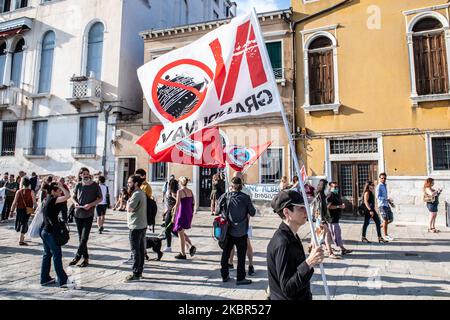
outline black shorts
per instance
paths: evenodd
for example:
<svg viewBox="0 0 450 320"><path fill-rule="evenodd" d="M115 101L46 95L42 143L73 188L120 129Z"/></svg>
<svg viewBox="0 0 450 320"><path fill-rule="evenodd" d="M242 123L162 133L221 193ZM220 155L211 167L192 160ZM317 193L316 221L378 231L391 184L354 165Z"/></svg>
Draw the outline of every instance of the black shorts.
<svg viewBox="0 0 450 320"><path fill-rule="evenodd" d="M97 215L98 217L103 216L107 215L106 214L107 209L107 205L97 205L96 209Z"/></svg>

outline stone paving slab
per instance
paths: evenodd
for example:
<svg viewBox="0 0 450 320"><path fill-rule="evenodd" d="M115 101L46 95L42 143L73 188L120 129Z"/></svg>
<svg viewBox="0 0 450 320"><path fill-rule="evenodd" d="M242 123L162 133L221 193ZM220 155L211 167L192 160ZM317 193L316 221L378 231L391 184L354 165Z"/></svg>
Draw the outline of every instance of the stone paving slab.
<svg viewBox="0 0 450 320"><path fill-rule="evenodd" d="M259 216L252 219L256 275L250 278L254 281L251 286L237 287L234 282L222 283L220 275L220 260L221 250L211 236L212 217L207 212L200 212L194 216L193 227L188 233L197 249L197 254L184 262L173 259L179 247L177 237L173 241L173 253L166 253L160 261L146 261L143 281L136 283L124 283L124 279L131 271L131 265L123 263L130 257L128 234L124 214L110 211L107 216L106 231L101 235L97 233L97 228L93 227L89 244L91 264L88 268L68 267L77 247L76 227L72 225L71 240L63 249L63 261L66 271L76 284L74 288L62 289L55 287L42 288L39 284L39 276L42 251L42 243L36 239L27 247L18 247L18 235L13 229L13 222L0 225L0 299L50 299L65 300L69 299L90 300L105 299L112 300L143 299L201 299L205 300L228 299L240 299L245 300L264 299L267 286L266 253L267 244L280 222L279 218L273 215ZM429 234L423 226L398 224L390 228L395 241L387 244L364 244L360 242L362 221L341 221L346 247L355 251L341 260L325 260L325 267L331 298L339 300L394 299L450 299L450 285L448 280L450 273L450 230L445 230L438 234ZM315 299L325 299L319 268L312 279L312 289ZM309 226L305 226L298 232L306 247L310 240ZM368 229L368 239L376 240L376 235L373 223ZM231 270L230 275L234 281L237 273ZM154 259L156 255L150 251L150 258ZM157 228L156 233L160 232L161 228Z"/></svg>

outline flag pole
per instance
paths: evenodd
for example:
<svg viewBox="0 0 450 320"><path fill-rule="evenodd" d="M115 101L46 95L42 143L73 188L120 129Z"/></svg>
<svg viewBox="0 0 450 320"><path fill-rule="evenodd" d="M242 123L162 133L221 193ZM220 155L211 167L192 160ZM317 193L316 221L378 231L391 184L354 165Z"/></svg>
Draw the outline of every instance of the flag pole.
<svg viewBox="0 0 450 320"><path fill-rule="evenodd" d="M316 246L319 246L317 235L316 235L311 212L311 208L308 203L307 196L304 185L305 183L302 178L301 173L299 162L299 158L297 154L295 146L290 129L289 123L286 114L280 95L277 88L277 92L275 92L274 97L279 106L289 144L289 148L292 156L296 172L299 177L300 185L301 192L304 200L311 232L311 236ZM330 300L329 288L328 287L324 267L322 262L320 268L323 284L327 300ZM262 35L262 31L259 22L257 14L254 7L253 10L259 32L257 36ZM260 51L265 55L266 61L270 61L266 48ZM276 83L273 72L269 72L269 76L272 83Z"/></svg>

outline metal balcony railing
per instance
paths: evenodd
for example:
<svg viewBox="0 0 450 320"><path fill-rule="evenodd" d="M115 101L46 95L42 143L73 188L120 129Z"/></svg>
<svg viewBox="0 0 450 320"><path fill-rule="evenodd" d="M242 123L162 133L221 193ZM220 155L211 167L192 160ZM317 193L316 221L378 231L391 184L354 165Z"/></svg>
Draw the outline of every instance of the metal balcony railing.
<svg viewBox="0 0 450 320"><path fill-rule="evenodd" d="M72 147L72 156L95 156L97 153L97 147L95 146L82 146L80 147Z"/></svg>
<svg viewBox="0 0 450 320"><path fill-rule="evenodd" d="M275 77L276 80L284 80L285 74L284 76L284 71L286 71L282 68L273 68L273 70Z"/></svg>
<svg viewBox="0 0 450 320"><path fill-rule="evenodd" d="M30 147L32 148L28 148L24 149L24 155L30 157L45 157L46 155L46 148L40 147Z"/></svg>
<svg viewBox="0 0 450 320"><path fill-rule="evenodd" d="M102 99L102 82L98 80L93 77L87 77L81 76L83 77L72 77L70 80L70 95L68 100L72 102L81 102L85 101L96 102L100 102Z"/></svg>

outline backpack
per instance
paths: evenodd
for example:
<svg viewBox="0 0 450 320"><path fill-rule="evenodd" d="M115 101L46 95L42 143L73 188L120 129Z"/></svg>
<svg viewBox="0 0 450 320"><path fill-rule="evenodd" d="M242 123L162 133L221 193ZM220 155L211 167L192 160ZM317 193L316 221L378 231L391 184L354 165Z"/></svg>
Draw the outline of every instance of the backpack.
<svg viewBox="0 0 450 320"><path fill-rule="evenodd" d="M147 222L148 226L153 226L153 233L155 227L157 211L157 204L155 200L146 196L147 200Z"/></svg>
<svg viewBox="0 0 450 320"><path fill-rule="evenodd" d="M219 211L219 216L214 219L213 224L213 238L218 241L219 248L224 249L226 245L229 224L228 219L229 212L228 209L231 196L228 192L219 198L219 205L218 203Z"/></svg>

